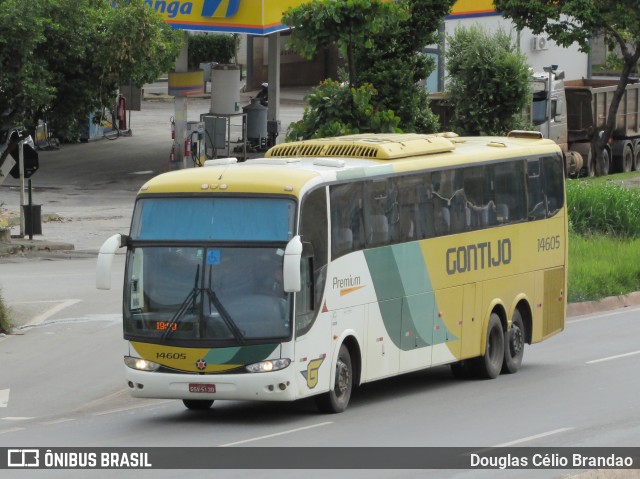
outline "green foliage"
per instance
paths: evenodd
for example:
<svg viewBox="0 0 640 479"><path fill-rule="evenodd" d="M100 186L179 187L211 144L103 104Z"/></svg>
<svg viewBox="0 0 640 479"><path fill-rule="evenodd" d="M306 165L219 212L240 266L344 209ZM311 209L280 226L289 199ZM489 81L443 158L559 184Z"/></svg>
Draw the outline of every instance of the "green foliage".
<svg viewBox="0 0 640 479"><path fill-rule="evenodd" d="M449 78L446 89L447 100L456 112L452 122L456 132L467 135L498 135L522 127L523 121L521 116L530 99L530 75L525 55L514 47L511 37L502 30L490 35L478 25L467 28L457 28L452 36L448 37L449 46L446 53L447 67Z"/></svg>
<svg viewBox="0 0 640 479"><path fill-rule="evenodd" d="M435 68L435 62L423 54L424 48L428 45L439 43L440 39L438 29L446 15L450 13L455 0L405 0L400 3L411 14L407 17L388 18L379 34L371 40L371 47L366 49L356 49L355 56L359 80L373 84L379 92L376 102L381 108L392 109L401 119L401 126L404 131L431 132L437 131L438 127L437 117L431 111L428 104L428 94L416 83L427 78Z"/></svg>
<svg viewBox="0 0 640 479"><path fill-rule="evenodd" d="M311 59L317 52L335 44L347 62L349 73L349 83L352 87L357 85L357 75L355 62L353 57L355 48L371 48L373 44L373 39L381 30L387 21L391 21L401 18L406 18L408 14L401 2L383 2L379 0L310 0L312 1L288 9L283 16L283 22L290 27L294 28L289 41L291 46L304 58Z"/></svg>
<svg viewBox="0 0 640 479"><path fill-rule="evenodd" d="M308 105L305 109L303 117L300 121L291 124L287 137L287 141L337 136L341 135L372 132L401 132L398 128L399 120L391 110L377 110L371 103L377 92L372 85L366 84L358 88L351 88L341 85L338 81L326 80L312 90L308 97Z"/></svg>
<svg viewBox="0 0 640 479"><path fill-rule="evenodd" d="M315 0L287 11L283 19L287 25L294 27L290 42L291 46L304 57L311 58L316 52L333 44L337 45L347 65L349 85L356 87L368 83L374 86L378 94L372 101L378 111L392 110L399 116L403 131L433 132L438 128L437 118L429 109L427 93L417 85L418 81L427 78L434 68L434 62L427 59L423 53L424 48L439 41L437 30L444 18L450 11L456 0L401 0L394 2L382 2L378 0Z"/></svg>
<svg viewBox="0 0 640 479"><path fill-rule="evenodd" d="M220 64L229 64L236 54L236 50L238 41L236 35L226 34L214 34L210 35L190 35L188 45L188 65L190 69L197 69L201 63L212 62L216 62Z"/></svg>
<svg viewBox="0 0 640 479"><path fill-rule="evenodd" d="M21 122L31 129L46 112L57 135L75 136L77 120L85 121L89 113L101 105L111 104L119 84L133 83L138 86L153 80L170 68L181 48L181 32L172 30L154 10L145 5L143 0L32 0L26 9L23 0L1 0L0 5L0 103L0 110L16 110L11 122Z"/></svg>
<svg viewBox="0 0 640 479"><path fill-rule="evenodd" d="M622 295L640 290L640 239L624 239L599 235L582 236L577 234L569 233L568 302L591 301L596 301L608 296Z"/></svg>
<svg viewBox="0 0 640 479"><path fill-rule="evenodd" d="M628 188L610 181L603 182L599 181L578 180L567 182L567 203L569 210L569 219L571 231L580 235L608 235L613 237L631 239L640 239L640 223L638 219L638 211L640 207L640 189L634 188Z"/></svg>
<svg viewBox="0 0 640 479"><path fill-rule="evenodd" d="M568 47L576 42L582 51L590 51L590 40L593 35L605 34L609 49L618 46L623 61L618 85L610 103L607 121L602 135L595 136L591 146L597 166L596 171L604 174L603 149L613 132L620 100L631 73L636 67L640 58L640 29L639 2L634 0L613 1L609 0L566 0L560 1L538 0L494 0L494 6L506 17L512 19L518 29L530 28L534 34L544 33L561 46Z"/></svg>
<svg viewBox="0 0 640 479"><path fill-rule="evenodd" d="M589 42L594 33L608 32L612 34L611 40L618 38L624 42L633 41L638 42L638 33L640 29L640 19L637 14L638 10L638 3L634 1L581 0L550 1L546 0L494 0L494 5L506 18L511 18L519 29L530 28L534 34L545 33L551 37L555 42L565 47L577 42L583 51L589 51Z"/></svg>
<svg viewBox="0 0 640 479"><path fill-rule="evenodd" d="M8 309L5 304L2 295L0 291L0 333L9 333L11 329L11 323Z"/></svg>
<svg viewBox="0 0 640 479"><path fill-rule="evenodd" d="M569 244L569 255L568 300L572 302L592 300L599 300L607 296L620 295L640 290L640 225L637 220L637 212L640 207L640 189L617 183L608 178L600 178L568 181L566 185L570 235ZM617 181L625 181L638 178L637 173L614 176Z"/></svg>

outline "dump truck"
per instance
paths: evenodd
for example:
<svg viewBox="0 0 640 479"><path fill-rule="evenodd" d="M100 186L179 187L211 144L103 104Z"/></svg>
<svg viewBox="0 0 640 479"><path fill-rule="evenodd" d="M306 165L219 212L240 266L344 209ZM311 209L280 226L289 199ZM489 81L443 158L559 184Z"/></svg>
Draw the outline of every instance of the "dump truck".
<svg viewBox="0 0 640 479"><path fill-rule="evenodd" d="M559 144L565 155L567 176L577 176L583 173L592 177L595 173L595 161L591 149L591 141L595 135L602 135L604 130L613 96L618 84L618 79L589 79L565 80L563 72L550 68L541 73L533 75L533 100L531 108L531 121L544 136L553 140ZM604 172L626 172L640 169L640 82L628 83L619 105L612 137L603 152Z"/></svg>
<svg viewBox="0 0 640 479"><path fill-rule="evenodd" d="M565 168L568 176L595 175L595 160L591 150L591 141L595 136L603 133L611 102L618 83L618 79L590 79L564 80L564 72L549 67L544 72L532 74L532 102L528 110L532 124L542 133L543 137L552 139L560 146L565 157ZM615 126L612 137L603 152L604 172L626 172L640 169L640 84L635 80L627 85L617 111ZM455 113L443 93L438 92L429 94L431 110L439 116L442 131L451 130L450 123Z"/></svg>

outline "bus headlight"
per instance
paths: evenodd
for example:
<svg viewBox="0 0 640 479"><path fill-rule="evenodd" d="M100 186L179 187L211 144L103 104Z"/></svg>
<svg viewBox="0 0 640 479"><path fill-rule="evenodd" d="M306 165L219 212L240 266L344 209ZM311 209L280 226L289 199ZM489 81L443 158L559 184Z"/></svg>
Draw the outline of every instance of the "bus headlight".
<svg viewBox="0 0 640 479"><path fill-rule="evenodd" d="M133 369L144 371L156 371L160 368L160 364L146 360L141 358L137 358L128 356L125 356L124 359L125 365Z"/></svg>
<svg viewBox="0 0 640 479"><path fill-rule="evenodd" d="M287 358L283 359L267 360L249 365L246 366L246 370L251 373L255 373L270 372L280 370L285 368L289 366L291 360Z"/></svg>

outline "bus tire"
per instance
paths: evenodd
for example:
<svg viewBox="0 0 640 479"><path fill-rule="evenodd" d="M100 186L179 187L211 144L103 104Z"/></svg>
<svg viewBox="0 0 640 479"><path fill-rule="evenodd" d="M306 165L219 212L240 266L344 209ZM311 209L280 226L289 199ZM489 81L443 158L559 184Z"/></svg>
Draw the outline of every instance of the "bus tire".
<svg viewBox="0 0 640 479"><path fill-rule="evenodd" d="M523 357L525 344L525 334L524 323L520 311L516 309L513 315L511 328L505 332L504 349L504 361L502 367L502 373L506 373L511 374L517 372L521 365Z"/></svg>
<svg viewBox="0 0 640 479"><path fill-rule="evenodd" d="M186 408L190 410L206 410L210 408L213 404L215 400L199 400L183 399L183 403Z"/></svg>
<svg viewBox="0 0 640 479"><path fill-rule="evenodd" d="M475 376L484 379L495 379L501 372L504 354L504 340L505 336L499 316L493 312L490 317L487 332L485 350L483 356L478 357L473 360L472 365Z"/></svg>
<svg viewBox="0 0 640 479"><path fill-rule="evenodd" d="M353 371L351 357L348 349L346 345L342 344L340 348L336 364L335 381L333 388L328 392L321 395L316 398L316 403L319 410L325 413L340 413L346 410L349 402L353 387Z"/></svg>

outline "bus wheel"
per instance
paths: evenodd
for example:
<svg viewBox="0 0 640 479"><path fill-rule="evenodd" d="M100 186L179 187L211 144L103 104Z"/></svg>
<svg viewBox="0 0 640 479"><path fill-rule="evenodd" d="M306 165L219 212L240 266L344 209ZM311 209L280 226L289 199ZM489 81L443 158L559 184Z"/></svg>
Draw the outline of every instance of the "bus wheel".
<svg viewBox="0 0 640 479"><path fill-rule="evenodd" d="M504 348L504 361L502 367L502 373L516 373L520 367L522 362L525 344L525 333L524 324L520 312L516 309L513 316L511 329L505 333Z"/></svg>
<svg viewBox="0 0 640 479"><path fill-rule="evenodd" d="M321 412L330 413L340 413L346 410L352 392L353 384L353 375L351 358L348 348L342 343L339 353L336 365L335 382L333 389L326 393L317 397L316 402L318 408Z"/></svg>
<svg viewBox="0 0 640 479"><path fill-rule="evenodd" d="M504 352L504 332L502 328L501 321L496 313L492 313L490 317L487 333L486 344L484 355L474 359L472 364L474 373L478 377L485 379L494 379L499 375L502 367Z"/></svg>
<svg viewBox="0 0 640 479"><path fill-rule="evenodd" d="M213 404L215 400L192 400L184 399L183 404L190 410L206 410L210 408Z"/></svg>

